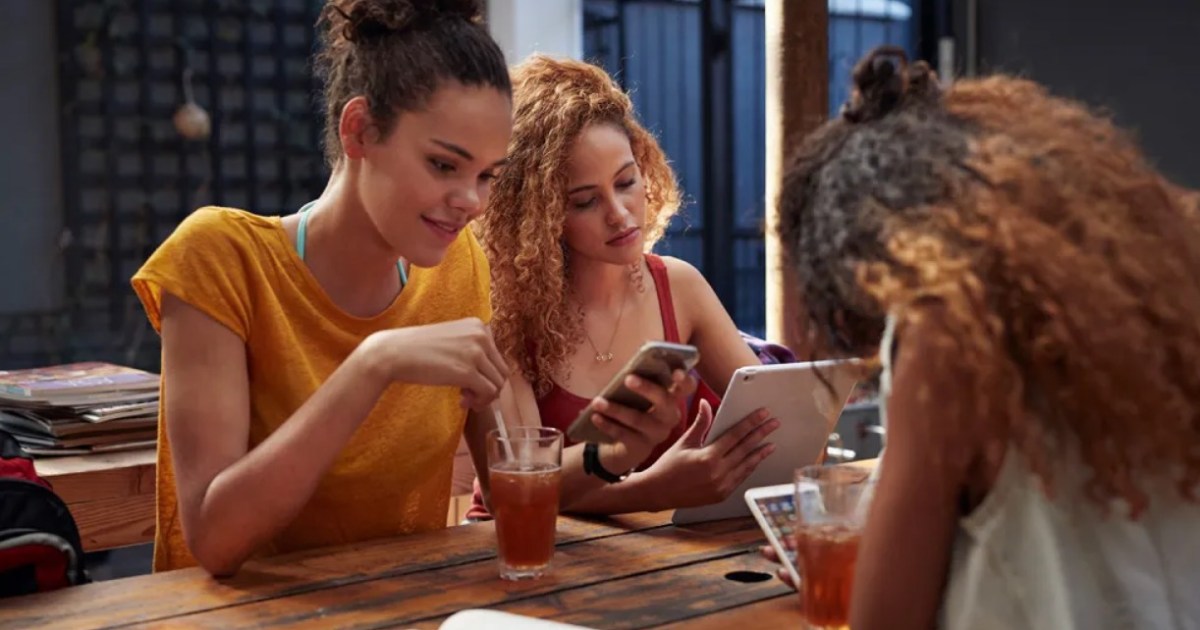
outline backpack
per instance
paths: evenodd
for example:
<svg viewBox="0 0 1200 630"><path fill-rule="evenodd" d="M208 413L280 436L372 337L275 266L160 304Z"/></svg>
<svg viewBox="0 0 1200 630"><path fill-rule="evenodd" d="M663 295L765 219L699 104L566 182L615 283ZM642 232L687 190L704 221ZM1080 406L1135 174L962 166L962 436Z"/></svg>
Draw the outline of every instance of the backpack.
<svg viewBox="0 0 1200 630"><path fill-rule="evenodd" d="M76 524L65 503L36 472L31 459L23 453L19 443L8 433L0 431L0 597L37 593L90 582L85 570L81 540Z"/></svg>

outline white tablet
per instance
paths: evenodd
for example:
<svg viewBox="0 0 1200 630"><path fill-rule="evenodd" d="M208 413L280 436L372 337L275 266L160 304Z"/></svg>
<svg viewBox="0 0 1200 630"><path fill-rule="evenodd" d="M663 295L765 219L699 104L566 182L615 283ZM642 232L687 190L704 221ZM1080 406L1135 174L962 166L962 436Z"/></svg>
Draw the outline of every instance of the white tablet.
<svg viewBox="0 0 1200 630"><path fill-rule="evenodd" d="M675 525L747 516L751 515L742 495L749 488L793 483L795 469L817 462L826 447L828 438L856 382L851 361L820 361L744 367L736 371L732 377L705 443L709 445L748 414L765 406L782 425L766 439L777 446L775 452L761 462L753 473L722 502L705 506L677 509L672 519Z"/></svg>

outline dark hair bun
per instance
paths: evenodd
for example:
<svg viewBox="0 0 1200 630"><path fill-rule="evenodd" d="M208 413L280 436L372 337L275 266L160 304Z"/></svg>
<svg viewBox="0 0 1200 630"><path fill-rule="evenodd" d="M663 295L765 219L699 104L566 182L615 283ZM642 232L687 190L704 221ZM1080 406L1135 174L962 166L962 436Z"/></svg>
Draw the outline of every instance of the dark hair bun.
<svg viewBox="0 0 1200 630"><path fill-rule="evenodd" d="M331 39L355 43L363 43L415 29L425 28L441 20L459 20L476 23L481 22L484 16L480 0L330 0L323 11L321 19L328 24Z"/></svg>
<svg viewBox="0 0 1200 630"><path fill-rule="evenodd" d="M939 94L935 73L925 61L918 61L910 65L904 49L893 46L881 46L866 54L856 65L852 74L853 88L850 98L843 106L841 112L842 117L851 122L867 122L885 116L910 100L935 100Z"/></svg>

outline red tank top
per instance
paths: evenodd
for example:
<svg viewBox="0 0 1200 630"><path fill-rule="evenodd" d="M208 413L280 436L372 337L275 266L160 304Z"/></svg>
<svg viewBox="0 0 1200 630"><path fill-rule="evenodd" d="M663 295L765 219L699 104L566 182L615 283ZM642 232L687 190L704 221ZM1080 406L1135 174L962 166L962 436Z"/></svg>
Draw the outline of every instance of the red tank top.
<svg viewBox="0 0 1200 630"><path fill-rule="evenodd" d="M591 399L578 396L555 383L547 394L536 400L542 425L559 429L564 432L589 403ZM677 343L681 342L673 304L667 270L661 258L652 254L645 254L647 266L653 279L662 318L664 341ZM643 470L653 464L683 433L691 422L687 401L680 401L681 422L636 470ZM481 488L476 479L472 506L466 516L472 519L487 518L491 517L483 504ZM564 446L570 446L574 443L565 439Z"/></svg>

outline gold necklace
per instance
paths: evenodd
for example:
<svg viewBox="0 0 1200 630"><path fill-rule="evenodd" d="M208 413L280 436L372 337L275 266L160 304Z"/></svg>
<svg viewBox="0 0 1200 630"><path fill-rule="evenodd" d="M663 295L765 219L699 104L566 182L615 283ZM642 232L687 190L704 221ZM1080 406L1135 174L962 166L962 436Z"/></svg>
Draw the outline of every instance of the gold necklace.
<svg viewBox="0 0 1200 630"><path fill-rule="evenodd" d="M611 352L625 309L629 294L626 289L614 328L607 347L606 351L602 353L592 340L587 330L586 325L581 320L581 326L588 342L594 352L594 360L599 363L604 363L611 362L615 356ZM586 317L581 303L579 304L581 319Z"/></svg>

